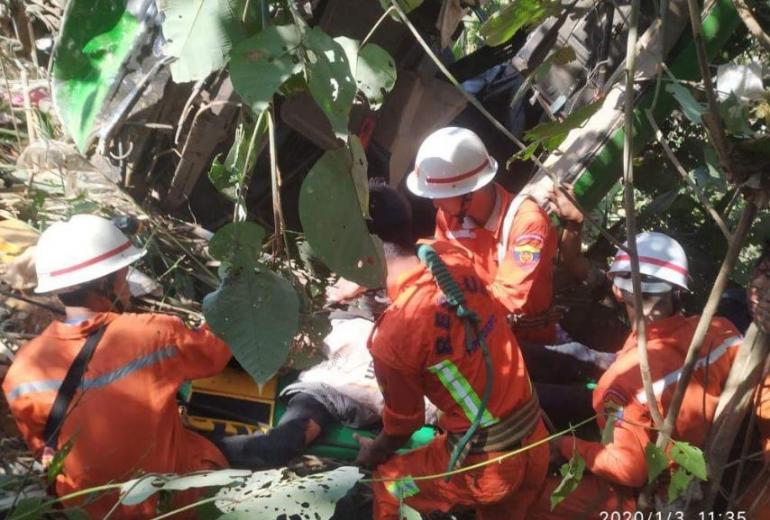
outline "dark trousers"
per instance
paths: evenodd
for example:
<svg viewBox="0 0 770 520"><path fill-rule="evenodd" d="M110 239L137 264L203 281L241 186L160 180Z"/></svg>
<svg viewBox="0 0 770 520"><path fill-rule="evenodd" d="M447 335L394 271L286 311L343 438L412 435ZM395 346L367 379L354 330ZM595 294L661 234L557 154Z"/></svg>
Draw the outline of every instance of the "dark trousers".
<svg viewBox="0 0 770 520"><path fill-rule="evenodd" d="M218 447L233 468L256 469L283 466L304 452L307 422L311 419L323 429L327 427L335 419L319 401L306 394L298 393L289 402L287 408L278 425L265 434L259 433L243 435L219 436L211 439Z"/></svg>

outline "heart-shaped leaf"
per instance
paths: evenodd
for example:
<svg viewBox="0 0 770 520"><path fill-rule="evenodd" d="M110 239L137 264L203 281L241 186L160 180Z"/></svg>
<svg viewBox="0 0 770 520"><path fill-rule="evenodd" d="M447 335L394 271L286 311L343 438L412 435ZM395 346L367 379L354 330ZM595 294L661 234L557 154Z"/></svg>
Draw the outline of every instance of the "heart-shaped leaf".
<svg viewBox="0 0 770 520"><path fill-rule="evenodd" d="M178 83L202 80L214 71L224 67L234 39L244 36L244 32L240 24L241 2L237 0L159 0L159 7L164 16L162 30L166 43L163 50L166 55L176 58L170 65L173 80Z"/></svg>
<svg viewBox="0 0 770 520"><path fill-rule="evenodd" d="M234 222L224 226L217 231L209 242L209 253L215 259L235 265L242 266L254 266L265 235L264 228L253 222Z"/></svg>
<svg viewBox="0 0 770 520"><path fill-rule="evenodd" d="M301 35L296 25L268 26L256 35L242 41L233 49L229 67L234 88L251 107L255 113L260 113L267 108L278 88L293 75L301 72L301 66L296 54L301 41Z"/></svg>
<svg viewBox="0 0 770 520"><path fill-rule="evenodd" d="M227 343L241 366L260 384L267 382L286 361L291 343L297 331L299 322L299 301L296 293L290 283L263 267L257 272L247 267L235 267L226 276L219 289L203 298L203 311L208 324L217 336Z"/></svg>
<svg viewBox="0 0 770 520"><path fill-rule="evenodd" d="M346 494L363 476L357 467L345 466L331 471L298 477L285 470L269 470L256 472L241 486L221 490L217 495L216 506L226 514L225 518L313 518L317 520L329 520L334 513L336 502Z"/></svg>
<svg viewBox="0 0 770 520"><path fill-rule="evenodd" d="M356 84L351 72L351 67L344 48L318 27L315 27L306 33L303 43L307 52L306 68L308 87L313 98L327 116L336 135L341 138L345 138L348 134L348 121L351 108L356 92Z"/></svg>
<svg viewBox="0 0 770 520"><path fill-rule="evenodd" d="M315 254L333 271L347 279L371 288L383 287L385 277L385 267L382 246L379 239L369 234L365 223L358 190L366 189L366 196L368 200L368 186L366 182L366 163L362 164L362 154L352 152L359 144L354 136L350 146L326 152L313 166L304 181L300 192L299 215L307 240Z"/></svg>

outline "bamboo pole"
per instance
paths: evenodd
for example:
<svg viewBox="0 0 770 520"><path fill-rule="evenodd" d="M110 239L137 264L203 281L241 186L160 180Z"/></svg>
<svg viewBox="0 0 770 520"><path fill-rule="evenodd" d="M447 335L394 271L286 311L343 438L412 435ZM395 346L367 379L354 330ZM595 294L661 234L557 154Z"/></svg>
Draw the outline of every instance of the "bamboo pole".
<svg viewBox="0 0 770 520"><path fill-rule="evenodd" d="M751 405L756 385L760 381L770 345L765 334L753 322L747 331L737 354L719 401L706 457L708 468L710 487L701 510L711 510L719 491L725 464L729 456L736 436Z"/></svg>

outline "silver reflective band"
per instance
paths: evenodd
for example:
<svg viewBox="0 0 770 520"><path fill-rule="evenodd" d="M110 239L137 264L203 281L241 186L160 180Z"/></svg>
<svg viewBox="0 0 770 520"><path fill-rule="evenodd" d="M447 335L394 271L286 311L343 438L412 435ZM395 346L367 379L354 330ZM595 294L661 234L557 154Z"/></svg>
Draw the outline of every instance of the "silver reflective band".
<svg viewBox="0 0 770 520"><path fill-rule="evenodd" d="M731 336L723 342L707 356L702 357L697 361L693 370L698 370L717 361L727 352L729 348L738 347L743 340L742 336ZM667 387L677 383L681 377L682 370L678 369L657 380L653 384L653 391L655 396L659 398ZM643 389L637 393L636 398L641 404L647 404L647 398Z"/></svg>
<svg viewBox="0 0 770 520"><path fill-rule="evenodd" d="M81 386L81 390L89 390L105 386L115 382L125 377L138 370L176 356L179 352L177 346L166 346L160 350L134 360L119 368L108 373L92 379L86 379ZM24 383L11 390L7 395L8 402L27 394L53 391L57 391L61 385L62 380L41 380Z"/></svg>

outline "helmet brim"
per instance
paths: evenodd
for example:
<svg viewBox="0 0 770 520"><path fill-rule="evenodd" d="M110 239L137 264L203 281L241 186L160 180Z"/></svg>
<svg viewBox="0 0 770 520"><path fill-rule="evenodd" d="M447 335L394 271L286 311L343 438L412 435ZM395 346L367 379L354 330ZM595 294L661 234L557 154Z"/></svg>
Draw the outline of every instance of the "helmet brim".
<svg viewBox="0 0 770 520"><path fill-rule="evenodd" d="M664 281L658 282L651 282L641 281L641 287L642 293L649 294L661 294L673 291L674 285ZM633 294L634 292L632 279L629 277L613 276L613 285L626 292Z"/></svg>
<svg viewBox="0 0 770 520"><path fill-rule="evenodd" d="M77 275L69 275L64 277L60 280L49 277L39 280L34 292L38 294L60 294L74 290L83 284L100 278L106 276L132 264L142 258L148 252L144 249L139 249L132 246L121 258L108 264L96 265L89 269L85 269Z"/></svg>
<svg viewBox="0 0 770 520"><path fill-rule="evenodd" d="M497 172L498 164L494 158L489 157L489 163L488 167L474 177L454 183L438 184L430 187L420 180L415 169L407 175L406 181L406 185L410 192L420 197L431 199L440 199L461 196L477 190L490 183L494 178Z"/></svg>

